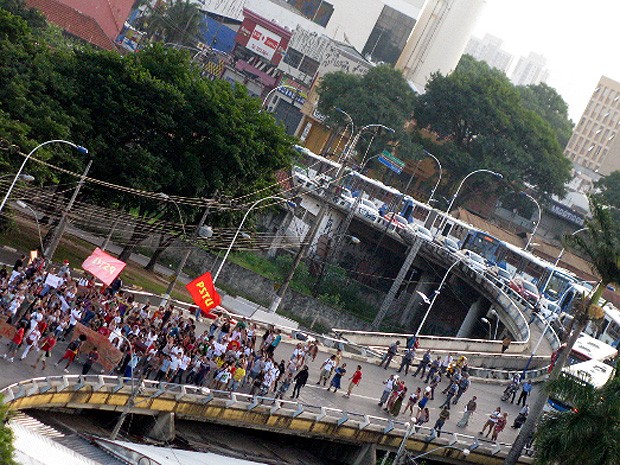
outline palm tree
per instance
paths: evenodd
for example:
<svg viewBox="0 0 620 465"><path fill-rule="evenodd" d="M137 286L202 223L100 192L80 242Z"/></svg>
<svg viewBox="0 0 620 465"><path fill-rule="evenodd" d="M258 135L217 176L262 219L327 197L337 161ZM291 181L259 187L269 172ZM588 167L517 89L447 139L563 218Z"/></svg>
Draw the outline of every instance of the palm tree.
<svg viewBox="0 0 620 465"><path fill-rule="evenodd" d="M165 7L163 6L152 9L149 14L145 17L144 24L144 28L148 31L150 35L159 37L166 42L184 45L194 45L197 41L197 37L202 20L202 13L196 4L190 0L173 0L169 6Z"/></svg>
<svg viewBox="0 0 620 465"><path fill-rule="evenodd" d="M620 240L618 226L613 220L607 208L597 199L591 196L590 203L592 218L586 221L587 233L580 236L565 236L566 245L572 245L583 252L589 259L592 269L601 279L591 296L584 296L583 305L578 305L575 310L572 331L568 333L568 340L565 348L560 355L549 377L549 382L558 379L567 358L574 344L589 321L599 319L604 315L598 303L605 288L612 283L620 284ZM540 394L532 406L529 415L505 460L504 465L516 465L527 439L534 432L537 421L549 396Z"/></svg>
<svg viewBox="0 0 620 465"><path fill-rule="evenodd" d="M563 375L547 384L547 391L563 399L574 408L565 412L553 412L546 415L539 421L536 437L536 463L540 465L580 465L584 464L613 465L620 463L620 401L620 376L616 375L600 389L596 389L582 380L578 380L572 376Z"/></svg>

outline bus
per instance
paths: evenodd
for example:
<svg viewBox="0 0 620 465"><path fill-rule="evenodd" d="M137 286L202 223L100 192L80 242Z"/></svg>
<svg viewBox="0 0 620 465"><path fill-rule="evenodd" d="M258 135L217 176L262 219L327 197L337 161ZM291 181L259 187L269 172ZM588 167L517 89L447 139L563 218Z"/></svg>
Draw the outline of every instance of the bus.
<svg viewBox="0 0 620 465"><path fill-rule="evenodd" d="M519 275L536 285L542 295L547 299L553 302L557 300L559 296L564 294L567 288L578 281L577 277L568 271L557 267L550 263L510 243L500 240L485 232L471 229L467 234L463 242L462 248L470 249L482 256L491 264L507 270L512 276Z"/></svg>
<svg viewBox="0 0 620 465"><path fill-rule="evenodd" d="M567 366L563 368L563 373L576 378L580 382L584 382L598 389L605 385L613 375L614 369L612 366L596 360L586 361ZM554 410L560 412L565 412L573 408L570 404L556 397L551 396L548 400L548 402L544 409L547 412Z"/></svg>
<svg viewBox="0 0 620 465"><path fill-rule="evenodd" d="M567 364L572 365L592 360L600 362L606 362L614 360L618 354L618 350L610 345L604 342L586 334L581 334L575 343L568 357Z"/></svg>
<svg viewBox="0 0 620 465"><path fill-rule="evenodd" d="M609 303L606 303L603 308L605 315L602 322L598 323L591 321L588 324L585 330L586 334L596 338L609 345L617 349L620 343L620 310Z"/></svg>

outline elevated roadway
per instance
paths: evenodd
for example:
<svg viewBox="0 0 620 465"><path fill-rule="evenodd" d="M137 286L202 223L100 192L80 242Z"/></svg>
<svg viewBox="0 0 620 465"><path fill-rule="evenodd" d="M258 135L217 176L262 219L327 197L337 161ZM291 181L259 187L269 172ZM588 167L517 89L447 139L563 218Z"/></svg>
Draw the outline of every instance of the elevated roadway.
<svg viewBox="0 0 620 465"><path fill-rule="evenodd" d="M434 437L428 425L422 426L416 432L402 420L321 405L213 390L194 386L160 383L146 380L134 390L129 379L99 375L65 375L34 378L9 385L1 391L5 404L17 410L38 409L96 409L120 412L124 410L137 414L159 416L154 430L161 431L164 423L171 429L175 418L203 421L325 440L337 444L349 444L358 446L358 453L345 458L351 464L373 464L376 449L395 451L404 440L406 449L413 454L429 452L428 458L434 457L465 464L501 464L510 446L508 443L488 441L476 435L459 432L444 432L440 438ZM521 463L530 463L531 459L522 456ZM132 401L132 393L136 393Z"/></svg>

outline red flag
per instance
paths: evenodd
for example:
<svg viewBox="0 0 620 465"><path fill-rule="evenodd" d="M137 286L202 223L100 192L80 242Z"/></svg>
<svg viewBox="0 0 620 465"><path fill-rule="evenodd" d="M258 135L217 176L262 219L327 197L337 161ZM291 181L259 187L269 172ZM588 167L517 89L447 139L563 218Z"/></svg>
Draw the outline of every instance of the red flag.
<svg viewBox="0 0 620 465"><path fill-rule="evenodd" d="M194 301L200 308L203 314L208 314L209 310L221 305L221 298L217 292L213 284L211 273L208 272L195 279L186 285L186 288L191 295Z"/></svg>
<svg viewBox="0 0 620 465"><path fill-rule="evenodd" d="M100 280L108 286L112 283L125 267L126 263L115 258L98 248L96 248L92 254L82 263L82 268L90 273Z"/></svg>

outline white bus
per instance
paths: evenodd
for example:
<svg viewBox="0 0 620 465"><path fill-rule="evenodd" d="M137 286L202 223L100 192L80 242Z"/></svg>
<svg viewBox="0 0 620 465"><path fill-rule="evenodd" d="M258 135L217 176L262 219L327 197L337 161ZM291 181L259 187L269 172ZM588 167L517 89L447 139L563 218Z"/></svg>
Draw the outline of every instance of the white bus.
<svg viewBox="0 0 620 465"><path fill-rule="evenodd" d="M620 310L610 304L606 304L603 308L605 312L605 315L602 322L599 323L589 322L585 332L589 335L598 339L618 349L620 342Z"/></svg>
<svg viewBox="0 0 620 465"><path fill-rule="evenodd" d="M609 379L613 376L614 370L612 366L596 360L588 360L588 361L577 363L563 368L563 373L571 375L580 381L585 382L591 385L596 389L600 388L607 383ZM550 397L544 411L548 412L554 410L561 412L569 411L572 407L567 403L558 398Z"/></svg>
<svg viewBox="0 0 620 465"><path fill-rule="evenodd" d="M582 362L593 360L600 362L612 360L616 357L618 353L617 349L604 342L586 334L582 334L575 343L568 358L568 365L578 364Z"/></svg>

